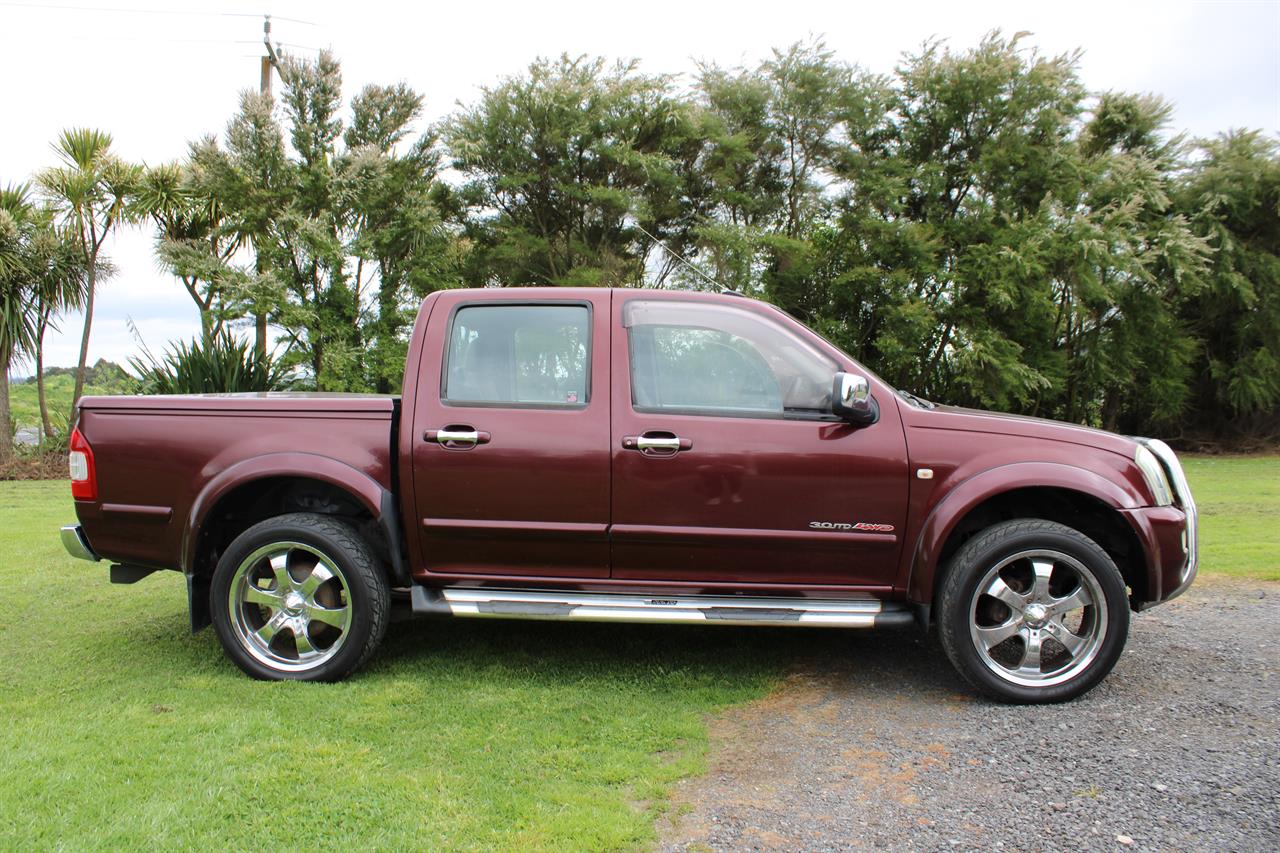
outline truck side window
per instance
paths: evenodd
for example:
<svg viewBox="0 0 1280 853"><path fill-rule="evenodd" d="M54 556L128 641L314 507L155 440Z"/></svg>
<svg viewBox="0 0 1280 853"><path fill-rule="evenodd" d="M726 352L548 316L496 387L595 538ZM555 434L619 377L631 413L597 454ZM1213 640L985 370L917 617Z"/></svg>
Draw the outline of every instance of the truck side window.
<svg viewBox="0 0 1280 853"><path fill-rule="evenodd" d="M589 397L590 311L585 305L485 305L462 306L453 316L442 397L447 403L575 408L585 406Z"/></svg>
<svg viewBox="0 0 1280 853"><path fill-rule="evenodd" d="M721 305L652 300L631 300L624 308L623 326L627 329L630 353L633 407L638 411L781 418L786 417L811 418L830 414L830 391L837 365L801 338L753 312Z"/></svg>

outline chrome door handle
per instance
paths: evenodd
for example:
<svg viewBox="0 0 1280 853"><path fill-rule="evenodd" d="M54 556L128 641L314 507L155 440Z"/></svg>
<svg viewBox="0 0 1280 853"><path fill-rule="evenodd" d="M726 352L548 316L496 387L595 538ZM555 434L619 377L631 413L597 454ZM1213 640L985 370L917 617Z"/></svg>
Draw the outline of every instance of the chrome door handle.
<svg viewBox="0 0 1280 853"><path fill-rule="evenodd" d="M491 435L488 431L477 430L468 426L460 425L450 425L437 430L426 430L424 434L424 441L436 443L448 449L469 449L481 444L486 444L491 440Z"/></svg>
<svg viewBox="0 0 1280 853"><path fill-rule="evenodd" d="M641 435L637 438L636 443L637 450L652 450L677 451L681 449L681 443L679 437L649 437Z"/></svg>
<svg viewBox="0 0 1280 853"><path fill-rule="evenodd" d="M442 445L451 442L459 444L476 445L479 440L479 435L477 430L455 430L443 429L436 432L435 440Z"/></svg>
<svg viewBox="0 0 1280 853"><path fill-rule="evenodd" d="M624 436L622 440L622 448L629 450L635 450L645 455L662 457L673 456L679 452L690 450L692 446L692 440L679 437L669 432L653 430L638 436Z"/></svg>

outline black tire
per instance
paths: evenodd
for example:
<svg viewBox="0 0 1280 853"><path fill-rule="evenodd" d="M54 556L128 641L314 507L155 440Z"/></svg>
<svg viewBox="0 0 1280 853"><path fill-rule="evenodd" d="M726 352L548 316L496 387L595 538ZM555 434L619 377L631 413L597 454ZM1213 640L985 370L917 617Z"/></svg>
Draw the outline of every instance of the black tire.
<svg viewBox="0 0 1280 853"><path fill-rule="evenodd" d="M364 663L382 640L389 620L390 592L388 579L369 544L351 524L332 516L297 513L268 518L244 531L221 556L212 578L210 597L213 625L227 655L248 675L266 680L336 681L345 678Z"/></svg>
<svg viewBox="0 0 1280 853"><path fill-rule="evenodd" d="M1023 704L1063 702L1076 698L1093 688L1112 670L1124 648L1129 624L1129 609L1124 579L1112 559L1096 542L1073 528L1048 520L1022 519L995 524L967 541L948 563L938 598L939 632L943 648L956 669L981 692L1000 701ZM1079 630L1068 622L1079 617Z"/></svg>

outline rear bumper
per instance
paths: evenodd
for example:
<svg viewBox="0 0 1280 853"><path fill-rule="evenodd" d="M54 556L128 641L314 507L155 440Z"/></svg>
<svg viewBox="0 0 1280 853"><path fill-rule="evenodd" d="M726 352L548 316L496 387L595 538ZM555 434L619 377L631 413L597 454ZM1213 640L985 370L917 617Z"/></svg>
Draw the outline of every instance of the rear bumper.
<svg viewBox="0 0 1280 853"><path fill-rule="evenodd" d="M61 531L61 540L64 547L71 556L76 558L95 562L101 559L93 550L85 537L82 527L77 524L62 526Z"/></svg>

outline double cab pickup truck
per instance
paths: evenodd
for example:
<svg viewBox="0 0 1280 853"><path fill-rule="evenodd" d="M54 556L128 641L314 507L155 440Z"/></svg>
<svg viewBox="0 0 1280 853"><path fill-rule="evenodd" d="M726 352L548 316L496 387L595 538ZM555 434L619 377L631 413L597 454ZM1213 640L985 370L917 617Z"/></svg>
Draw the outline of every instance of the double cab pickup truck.
<svg viewBox="0 0 1280 853"><path fill-rule="evenodd" d="M336 680L351 674L374 652L386 630L393 597L423 615L767 626L936 629L947 657L976 688L1005 702L1054 702L1076 697L1103 680L1123 651L1130 615L1185 591L1197 572L1197 511L1178 459L1164 443L1060 423L935 405L889 385L827 341L770 304L737 295L626 289L494 289L437 291L423 300L409 346L402 397L303 393L83 398L71 438L70 469L78 523L62 529L63 542L76 557L109 561L111 581L128 584L160 568L185 574L193 630L212 624L227 654L246 674L263 679Z"/></svg>

